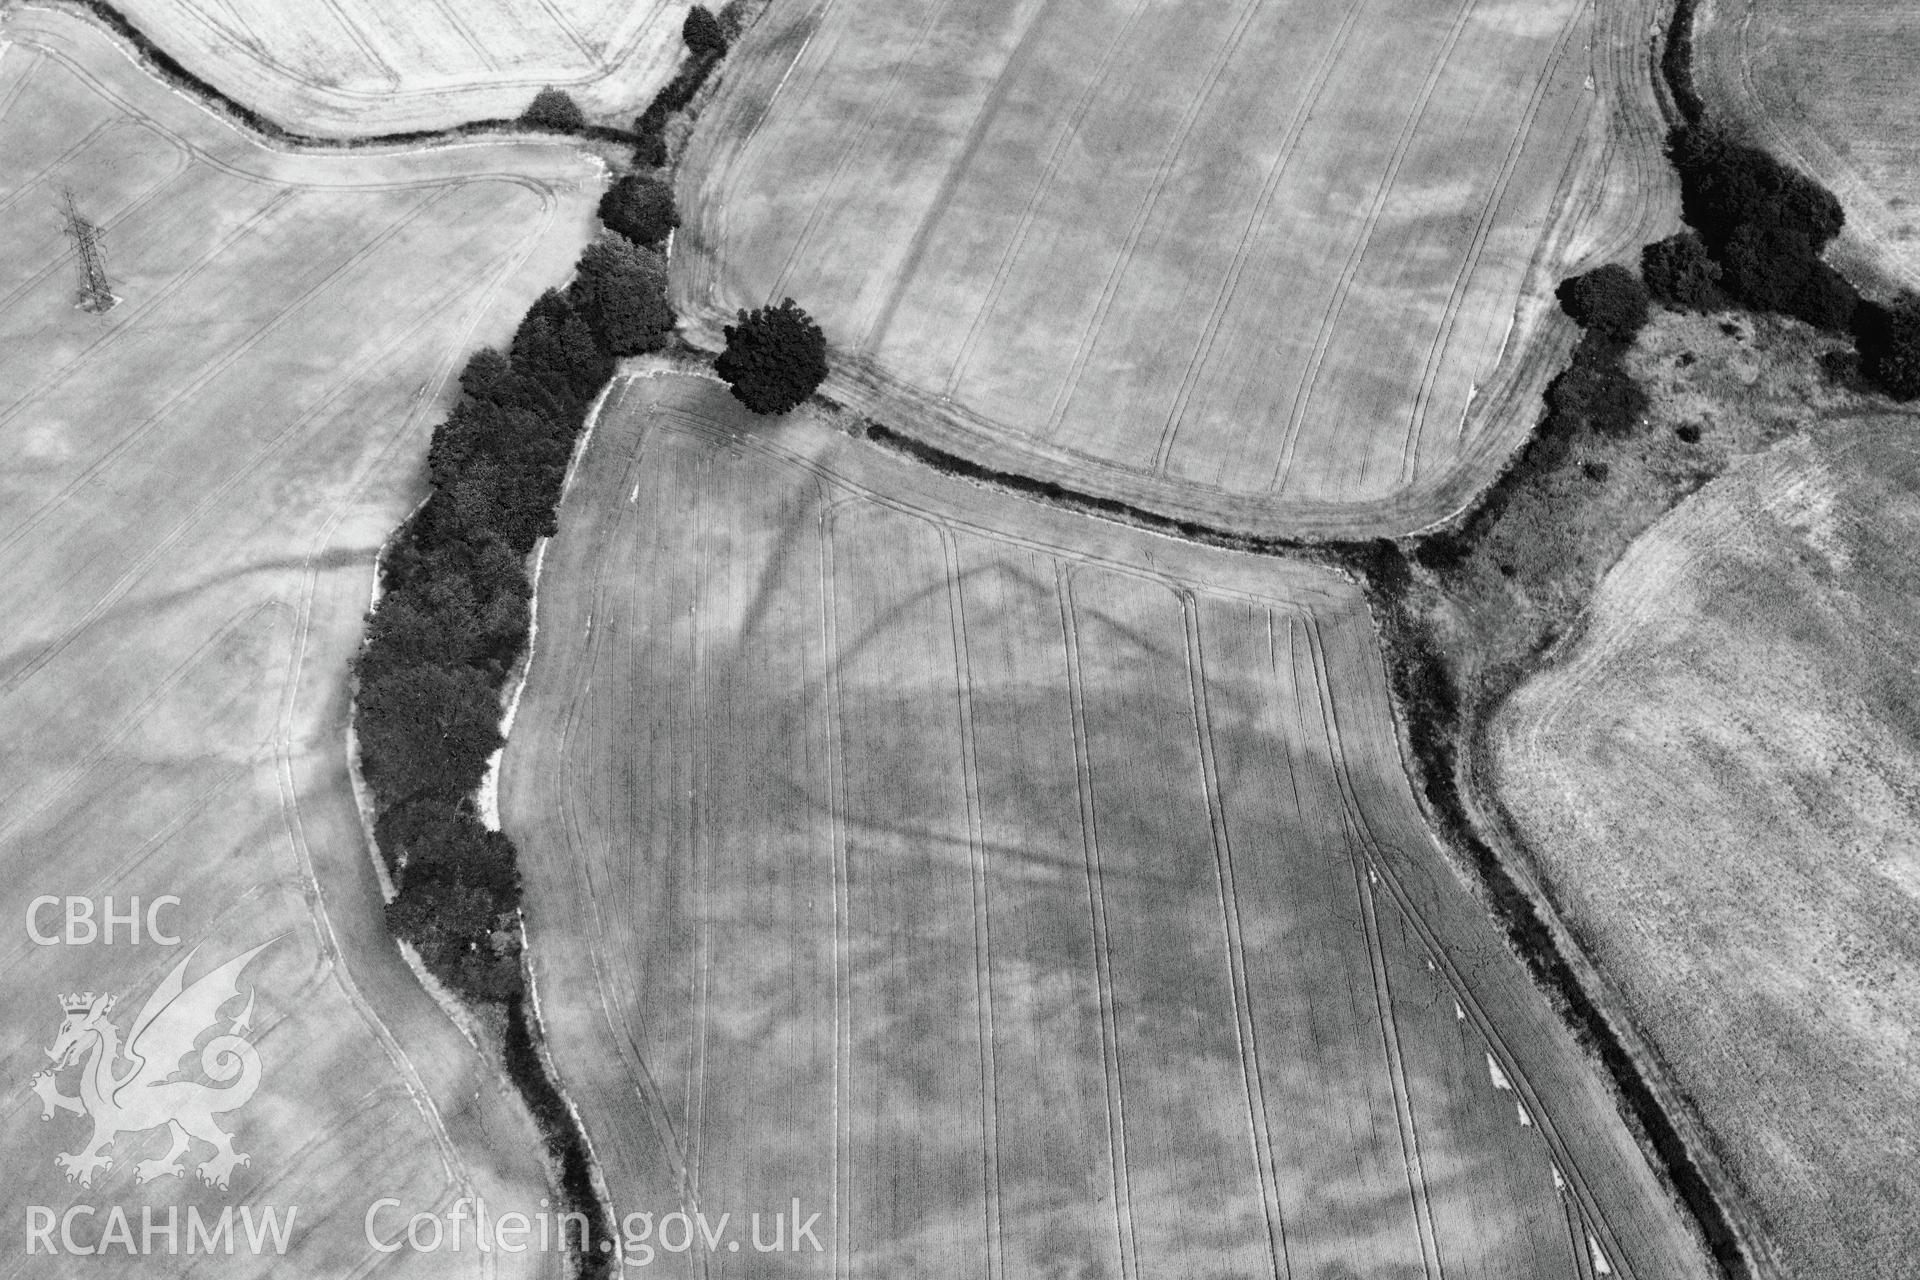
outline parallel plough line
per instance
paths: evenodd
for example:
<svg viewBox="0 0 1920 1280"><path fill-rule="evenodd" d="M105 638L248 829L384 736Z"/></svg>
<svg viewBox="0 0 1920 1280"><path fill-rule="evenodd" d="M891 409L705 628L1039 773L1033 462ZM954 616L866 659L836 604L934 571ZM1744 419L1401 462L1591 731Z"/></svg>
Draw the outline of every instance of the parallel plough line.
<svg viewBox="0 0 1920 1280"><path fill-rule="evenodd" d="M988 1280L999 1280L1005 1273L998 1150L997 1093L991 963L990 889L988 880L972 706L973 682L965 614L962 568L953 530L942 522L933 522L940 536L947 570L949 609L955 665L974 921L976 1004L982 1086L981 1113Z"/></svg>
<svg viewBox="0 0 1920 1280"><path fill-rule="evenodd" d="M1243 227L1227 272L1220 284L1197 343L1187 363L1178 392L1164 424L1151 467L1152 474L1165 475L1177 432L1253 249L1256 232L1268 212L1294 156L1300 138L1342 54L1366 0L1353 0L1316 66L1306 91L1289 120L1276 155Z"/></svg>
<svg viewBox="0 0 1920 1280"><path fill-rule="evenodd" d="M1280 492L1290 471L1294 450L1327 352L1330 347L1348 296L1406 156L1410 151L1420 123L1478 0L1463 0L1401 130L1358 237L1323 312L1314 347L1294 397L1279 456L1266 489L1270 493Z"/></svg>
<svg viewBox="0 0 1920 1280"><path fill-rule="evenodd" d="M1399 484L1411 484L1435 384L1451 341L1452 332L1507 190L1536 123L1544 99L1573 34L1587 14L1578 7L1563 28L1550 57L1535 82L1519 124L1504 155L1501 168L1480 213L1471 245L1455 276L1443 317L1429 346L1422 377L1403 442ZM1363 457L1360 478L1363 484L1370 455Z"/></svg>
<svg viewBox="0 0 1920 1280"><path fill-rule="evenodd" d="M1247 977L1243 929L1233 867L1233 856L1215 757L1203 651L1196 600L1191 590L1177 592L1182 609L1191 713L1200 760L1230 983L1250 1151L1259 1185L1271 1274L1282 1280L1291 1276L1270 1131L1252 1007L1251 986Z"/></svg>
<svg viewBox="0 0 1920 1280"><path fill-rule="evenodd" d="M1131 1203L1130 1174L1125 1127L1123 1066L1120 1053L1104 886L1098 844L1098 825L1086 721L1071 566L1063 559L1056 566L1056 593L1060 610L1081 816L1081 826L1102 1038L1102 1053L1117 1240L1123 1280L1140 1280L1138 1249Z"/></svg>
<svg viewBox="0 0 1920 1280"><path fill-rule="evenodd" d="M1227 66L1261 6L1259 0L1246 0L1199 90L1194 95L1174 135L1163 152L1155 174L1136 210L1122 247L1109 270L1100 297L1079 338L1067 375L1056 395L1043 434L1049 442L1058 431L1076 391L1122 279L1181 152Z"/></svg>

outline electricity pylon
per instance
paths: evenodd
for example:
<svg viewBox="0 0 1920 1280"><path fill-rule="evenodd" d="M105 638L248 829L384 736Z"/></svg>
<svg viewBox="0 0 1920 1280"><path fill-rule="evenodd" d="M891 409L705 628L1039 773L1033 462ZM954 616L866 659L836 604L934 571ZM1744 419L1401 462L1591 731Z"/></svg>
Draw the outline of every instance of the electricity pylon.
<svg viewBox="0 0 1920 1280"><path fill-rule="evenodd" d="M99 227L80 214L72 189L62 189L67 234L74 242L81 275L80 307L91 312L106 312L120 300L112 293L105 268L101 233Z"/></svg>

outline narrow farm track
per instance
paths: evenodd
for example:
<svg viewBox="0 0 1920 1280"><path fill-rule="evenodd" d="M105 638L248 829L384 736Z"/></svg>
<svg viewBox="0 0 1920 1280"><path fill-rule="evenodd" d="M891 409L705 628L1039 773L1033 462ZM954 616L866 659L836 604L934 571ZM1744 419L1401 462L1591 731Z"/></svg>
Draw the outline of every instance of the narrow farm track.
<svg viewBox="0 0 1920 1280"><path fill-rule="evenodd" d="M1003 70L992 81L970 119L964 137L901 255L892 283L868 323L855 350L870 355L883 340L938 227L1006 103L1013 84L1044 38L1048 17L1058 15L1058 6L1038 0L1024 18ZM1027 206L1029 212L1052 180L1061 148L1073 135L1073 126L1103 81L1113 53L1122 47L1141 6L1136 5L1105 53L1066 130L1060 134ZM1002 266L1018 251L1019 232L1002 255ZM976 332L987 303L969 328ZM955 373L948 374L948 388L958 375L958 359Z"/></svg>
<svg viewBox="0 0 1920 1280"><path fill-rule="evenodd" d="M807 1205L834 1274L934 1274L931 1258L992 1276L1028 1273L1042 1254L1132 1278L1217 1266L1289 1279L1340 1267L1537 1279L1588 1274L1567 1245L1571 1213L1622 1277L1706 1275L1705 1264L1588 1066L1426 834L1406 787L1366 610L1354 588L1326 571L1175 543L935 477L800 416L753 428L712 381L662 372L629 381L599 420L543 564L536 650L503 773L502 818L527 858L530 936L555 1058L601 1155L615 1211ZM761 1272L715 1254L714 1272Z"/></svg>
<svg viewBox="0 0 1920 1280"><path fill-rule="evenodd" d="M1164 150L1127 227L1126 235L1102 284L1094 309L1078 340L1048 412L1042 434L1049 441L1057 433L1085 373L1091 349L1105 325L1119 284L1132 262L1145 228L1203 111L1258 11L1260 0L1245 0L1179 122Z"/></svg>
<svg viewBox="0 0 1920 1280"><path fill-rule="evenodd" d="M0 849L16 921L36 895L179 899L175 927L198 952L189 975L273 937L248 975L257 999L250 1033L264 1065L259 1097L224 1121L249 1156L222 1202L301 1206L286 1259L252 1259L236 1273L552 1276L549 1260L467 1257L459 1268L373 1251L360 1224L367 1203L385 1193L425 1210L466 1197L535 1209L547 1183L531 1118L504 1094L392 949L347 774L346 683L380 541L416 499L409 487L454 361L479 333L488 339L578 250L591 204L593 169L558 147L517 145L364 157L271 151L159 83L96 27L46 10L15 7L0 15L0 146L26 162L0 175L12 220L0 283L0 384L13 460L0 484L0 577L11 618L0 652L0 702L10 729L0 757ZM75 1141L67 1122L44 1122L28 1081L57 1022L51 992L90 987L139 1001L186 952L159 947L15 947L0 952L13 991L0 1117L22 1167L6 1188L10 1207L132 1201L134 1135L90 1189L62 1181L52 1154ZM49 194L65 186L105 230L118 307L96 316L73 306L74 272ZM138 1193L163 1216L194 1194L190 1177ZM150 1273L135 1256L92 1259L103 1274Z"/></svg>
<svg viewBox="0 0 1920 1280"><path fill-rule="evenodd" d="M1450 516L1490 479L1533 423L1541 390L1566 351L1550 292L1559 277L1664 232L1675 217L1646 42L1656 0L1599 8L1569 3L1523 17L1510 7L1375 0L1332 6L1222 6L1197 19L1122 0L869 13L876 0L772 10L740 43L718 97L703 115L680 173L687 225L673 262L675 298L704 346L736 308L792 295L822 321L836 350L827 394L888 426L981 465L1219 528L1260 536L1357 537L1409 532ZM937 46L948 53L936 70L916 51Z"/></svg>
<svg viewBox="0 0 1920 1280"><path fill-rule="evenodd" d="M1554 76L1559 71L1574 38L1584 26L1577 15L1563 27L1558 45L1536 78L1532 95L1528 100L1478 219L1470 246L1459 265L1440 323L1436 327L1410 414L1400 458L1399 484L1410 485L1416 478L1419 450L1441 373L1467 293L1495 225L1500 208L1546 102Z"/></svg>

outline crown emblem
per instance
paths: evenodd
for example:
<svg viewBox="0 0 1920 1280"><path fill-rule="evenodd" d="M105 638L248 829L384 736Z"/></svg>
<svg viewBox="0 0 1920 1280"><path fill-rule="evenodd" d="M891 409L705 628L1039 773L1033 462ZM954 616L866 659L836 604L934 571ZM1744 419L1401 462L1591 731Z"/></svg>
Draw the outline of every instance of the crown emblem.
<svg viewBox="0 0 1920 1280"><path fill-rule="evenodd" d="M79 1013L88 1011L91 1007L95 998L95 993L91 991L83 993L73 993L62 996L60 1001L63 1011L70 1013Z"/></svg>

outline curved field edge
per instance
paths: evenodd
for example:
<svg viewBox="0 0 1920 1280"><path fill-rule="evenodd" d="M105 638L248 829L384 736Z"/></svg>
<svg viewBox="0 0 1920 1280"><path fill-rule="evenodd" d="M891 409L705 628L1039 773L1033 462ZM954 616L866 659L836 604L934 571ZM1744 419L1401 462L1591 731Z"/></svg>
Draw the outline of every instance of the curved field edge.
<svg viewBox="0 0 1920 1280"><path fill-rule="evenodd" d="M551 140L564 143L564 136L523 126L516 118L471 119L444 127L350 136L307 133L286 125L240 101L189 69L119 10L102 0L10 0L0 7L0 19L8 12L60 14L106 31L125 46L148 74L196 100L200 105L272 143L302 150L408 150L439 144ZM619 143L632 141L626 130L591 126L580 131L581 138Z"/></svg>
<svg viewBox="0 0 1920 1280"><path fill-rule="evenodd" d="M158 14L141 15L102 0L38 0L75 12L85 12L136 44L172 78L198 85L201 91L237 105L253 127L309 142L346 145L416 139L452 130L472 130L476 119L506 127L540 88L550 86L587 92L593 114L620 114L638 107L653 90L670 78L678 53L677 22L666 23L664 36L642 19L625 18L609 62L595 57L595 67L570 75L558 69L551 75L513 79L495 73L466 81L395 88L381 93L349 90L326 83L273 56L270 37L263 43L218 41L215 48L190 40L171 48ZM350 16L333 9L333 17L352 28L342 33L343 46L364 39ZM634 74L640 60L635 86L607 95L600 92L609 80ZM501 115L503 87L512 88L511 115ZM195 9L194 0L178 0L180 8ZM201 26L217 29L203 16Z"/></svg>
<svg viewBox="0 0 1920 1280"><path fill-rule="evenodd" d="M609 414L583 467L584 481L567 496L562 529L541 597L541 639L506 768L501 805L508 828L523 833L532 857L550 873L530 880L529 919L536 940L531 956L548 989L558 980L577 1006L561 1036L561 1063L597 1064L587 1075L614 1073L616 1082L575 1082L574 1090L591 1121L597 1112L606 1128L599 1144L621 1171L608 1174L619 1196L651 1159L685 1149L691 1138L665 1119L632 1115L635 1088L648 1100L656 1078L629 1022L649 1023L652 981L632 992L623 981L593 996L608 980L590 928L582 930L579 913L611 911L617 932L621 918L616 888L639 874L621 849L605 867L548 848L598 839L596 822L569 781L579 769L615 768L597 747L573 766L555 734L571 740L584 703L551 681L590 680L598 706L610 698L627 707L631 699L581 669L598 667L598 660L582 657L606 636L632 635L637 622L620 602L624 577L615 580L615 598L601 601L595 585L607 565L600 551L611 530L644 515L642 489L656 504L664 481L647 473L648 402L686 393L659 389L652 380L628 383L622 398L642 398L642 404ZM1610 1192L1663 1217L1664 1263L1633 1262L1636 1274L1694 1273L1704 1262L1616 1111L1602 1078L1502 950L1478 905L1464 892L1412 805L1398 741L1386 711L1385 675L1377 654L1344 654L1340 660L1377 710L1338 712L1346 731L1358 735L1346 751L1359 790L1391 793L1394 801L1360 819L1363 840L1382 882L1446 941L1433 955L1474 974L1465 984L1486 1013L1498 1005L1512 1016L1490 1016L1495 1027L1539 1026L1559 1080L1580 1079L1577 1104L1546 1103L1545 1114L1590 1134L1588 1140L1567 1139L1578 1152L1591 1141L1633 1170L1639 1190ZM831 493L867 491L888 503L940 511L964 510L968 525L993 531L1013 527L1052 546L1099 547L1103 556L1138 565L1157 578L1195 573L1197 582L1220 581L1224 566L1239 562L1229 579L1268 584L1300 580L1327 597L1349 642L1372 633L1359 593L1335 572L1281 561L1234 557L1148 537L1078 511L1062 512L935 476L801 420L775 426L744 426L723 398L695 412L718 420L699 429L718 466L733 458L775 459L815 474L827 508L840 509ZM704 616L711 607L725 616L782 617L778 594L764 580L748 594L760 603L683 600L673 591L673 604L640 602L679 620L684 603ZM648 784L679 806L686 786L701 792L705 784L675 768ZM642 702L630 713L649 721L683 714ZM580 1046L611 1033L614 1051L582 1057ZM567 886L582 877L594 886L586 907ZM801 532L813 523L804 503L786 517ZM652 839L638 839L642 859L666 855ZM671 1200L675 1181L670 1168L656 1189ZM671 742L677 732L670 724L646 730ZM620 813L643 802L630 797L614 804ZM729 537L760 538L729 524ZM689 619L672 623L672 630L702 626ZM703 1182L701 1196L710 1202L716 1188ZM698 804L734 806L719 796ZM1626 1259L1637 1256L1636 1246L1626 1242Z"/></svg>
<svg viewBox="0 0 1920 1280"><path fill-rule="evenodd" d="M1674 226L1678 187L1662 153L1664 122L1653 70L1665 8L1663 0L1637 0L1632 4L1599 6L1591 59L1598 108L1592 111L1539 242L1505 341L1498 375L1475 393L1464 430L1476 439L1472 450L1431 481L1376 503L1311 502L1287 498L1208 495L1195 487L1124 470L1085 456L999 439L997 427L948 399L903 384L865 360L834 352L826 395L895 430L997 473L1020 474L1154 513L1256 537L1324 541L1409 535L1456 518L1496 476L1533 427L1544 388L1564 362L1573 337L1550 298L1562 273L1622 256ZM717 351L729 314L713 304L719 268L700 228L725 225L733 171L811 38L824 5L773 12L742 39L731 73L700 119L679 173L685 225L676 239L672 280L684 332L693 345Z"/></svg>
<svg viewBox="0 0 1920 1280"><path fill-rule="evenodd" d="M1910 1029L1914 919L1912 890L1885 844L1911 825L1912 737L1900 679L1912 641L1901 548L1915 518L1914 418L1908 415L1826 424L1743 460L1664 518L1613 567L1591 607L1592 625L1501 707L1489 728L1488 772L1513 827L1555 856L1538 858L1541 871L1634 991L1636 1014L1678 1055L1694 1094L1687 1106L1710 1121L1772 1232L1768 1274L1905 1275L1913 1244L1901 1203L1912 1141L1910 1066L1899 1063ZM1749 969L1717 967L1694 982L1668 977L1689 963L1688 938L1707 930L1717 939L1696 964L1745 950L1764 956ZM1711 1033L1687 1009L1706 992L1744 1015ZM1607 919L1606 901L1646 901L1630 939ZM1604 854L1607 839L1633 841L1645 857L1620 867ZM1644 786L1648 812L1614 798Z"/></svg>
<svg viewBox="0 0 1920 1280"><path fill-rule="evenodd" d="M39 383L10 384L10 418L100 356L128 357L141 340L161 339L156 382L110 402L116 412L94 416L94 378L76 379L86 448L102 450L87 473L102 479L149 447L171 460L193 448L192 434L148 430L168 414L192 415L224 374L246 375L240 357L268 342L287 348L290 329L332 304L328 289L370 284L355 271L433 206L468 207L444 194L499 184L524 215L502 231L499 251L435 281L357 332L362 344L340 348L340 366L303 364L288 377L284 402L269 391L220 412L221 456L178 486L141 503L138 486L156 487L159 468L135 474L115 511L50 550L75 555L119 520L158 522L150 539L95 558L118 581L56 645L6 681L12 693L90 628L150 571L176 589L141 602L140 622L113 629L133 646L166 644L160 618L251 589L270 571L292 574L286 595L229 624L201 653L220 651L228 636L263 621L282 670L264 669L257 688L231 668L206 705L263 694L271 730L259 746L278 801L271 826L249 832L248 853L266 831L285 844L296 869L252 887L218 924L257 924L287 887L313 922L325 990L337 984L401 1079L387 1088L419 1109L434 1132L418 1154L455 1172L464 1164L454 1143L484 1150L483 1128L518 1136L532 1128L492 1083L389 952L363 850L346 832L353 824L336 711L343 709L345 640L357 632L378 533L411 499L391 462L422 442L417 430L467 339L488 329L496 297L525 293L572 226L584 231L596 172L581 156L538 144L386 156L300 155L270 149L153 80L125 48L68 15L12 7L0 16L0 69L13 74L25 62L41 87L64 65L114 113L131 118L148 155L177 153L179 166L142 191L137 166L113 169L84 193L93 200L137 194L109 223L119 229L121 307L88 323L86 352ZM301 253L294 267L245 279L201 324L168 308L207 305L206 287L234 268L221 255L251 234L250 252L298 234L315 235L324 252ZM262 505L273 509L251 536L236 539L261 559L225 565L179 544L190 532ZM387 215L363 242L305 227L332 194ZM370 333L411 340L437 320L435 347L399 371L387 366L395 348L363 349ZM7 302L64 293L68 266L55 248ZM40 173L19 172L15 197L70 169L99 168L78 146ZM13 526L9 545L56 519L58 503L82 492L72 487ZM85 697L102 698L129 673L110 667L83 673ZM71 579L52 595L55 616L89 602ZM236 226L244 210L212 199L239 190L267 209ZM242 719L220 751L243 753L260 727ZM357 444L328 457L323 427L337 427ZM272 468L299 449L312 450L312 472ZM340 399L384 374L376 404ZM100 360L102 381L140 365ZM84 725L86 702L71 699L64 720ZM162 216L181 206L200 211L186 226ZM218 791L196 797L196 811L215 811ZM268 558L276 535L287 538L286 559ZM303 492L333 504L302 513ZM329 1135L305 1133L301 1140L318 1150ZM58 139L62 118L33 136ZM486 166L514 152L509 173ZM25 630L22 650L47 637ZM277 484L268 498L248 480ZM218 859L197 870L218 879ZM32 478L24 455L13 475ZM190 170L201 182L172 184ZM345 260L329 272L328 251Z"/></svg>

